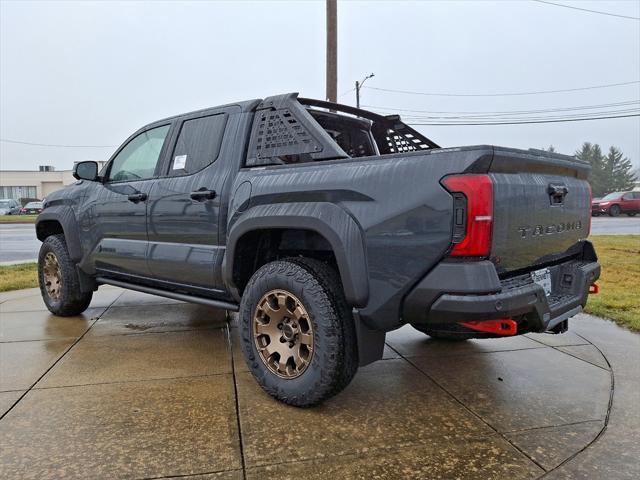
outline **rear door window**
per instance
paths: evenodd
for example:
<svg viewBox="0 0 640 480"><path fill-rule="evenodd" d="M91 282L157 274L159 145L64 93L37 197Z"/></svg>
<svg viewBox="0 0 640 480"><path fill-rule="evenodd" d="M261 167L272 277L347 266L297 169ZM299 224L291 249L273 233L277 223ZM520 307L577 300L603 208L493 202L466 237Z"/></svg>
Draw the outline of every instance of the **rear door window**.
<svg viewBox="0 0 640 480"><path fill-rule="evenodd" d="M222 113L183 121L170 161L169 170L169 176L189 175L197 172L216 161L219 155L226 124L226 115Z"/></svg>

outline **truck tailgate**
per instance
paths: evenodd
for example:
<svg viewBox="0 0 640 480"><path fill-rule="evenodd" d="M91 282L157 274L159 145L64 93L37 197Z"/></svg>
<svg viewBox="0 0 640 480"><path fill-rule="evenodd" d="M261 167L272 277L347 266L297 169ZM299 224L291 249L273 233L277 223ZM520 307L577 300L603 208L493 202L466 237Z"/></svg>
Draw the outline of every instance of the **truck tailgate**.
<svg viewBox="0 0 640 480"><path fill-rule="evenodd" d="M523 269L532 269L536 266L566 256L570 247L588 236L590 225L590 188L586 178L589 171L588 165L571 157L538 151L530 151L496 148L489 172L493 182L494 204L491 258L500 273Z"/></svg>

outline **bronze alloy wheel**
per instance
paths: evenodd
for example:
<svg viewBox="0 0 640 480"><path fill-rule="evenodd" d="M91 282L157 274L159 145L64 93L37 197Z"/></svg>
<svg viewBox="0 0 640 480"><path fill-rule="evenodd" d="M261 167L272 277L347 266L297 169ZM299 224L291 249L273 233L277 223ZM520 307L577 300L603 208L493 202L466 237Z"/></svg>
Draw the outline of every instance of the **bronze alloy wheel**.
<svg viewBox="0 0 640 480"><path fill-rule="evenodd" d="M56 256L52 251L45 254L43 272L45 286L48 296L54 300L60 300L62 281L61 269Z"/></svg>
<svg viewBox="0 0 640 480"><path fill-rule="evenodd" d="M259 299L253 318L253 333L255 344L261 359L271 372L282 378L291 379L298 377L307 369L313 356L313 327L307 311L301 301L288 291L277 289L268 292Z"/></svg>

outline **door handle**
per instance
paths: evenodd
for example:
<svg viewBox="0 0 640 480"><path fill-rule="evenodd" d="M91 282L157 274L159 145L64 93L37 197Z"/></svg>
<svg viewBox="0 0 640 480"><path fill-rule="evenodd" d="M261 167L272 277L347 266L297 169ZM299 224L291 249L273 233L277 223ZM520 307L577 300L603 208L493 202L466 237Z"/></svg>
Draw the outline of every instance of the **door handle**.
<svg viewBox="0 0 640 480"><path fill-rule="evenodd" d="M128 195L128 200L134 203L138 203L142 201L145 201L148 197L146 193L135 193L137 194L132 194Z"/></svg>
<svg viewBox="0 0 640 480"><path fill-rule="evenodd" d="M190 198L194 200L201 201L209 200L215 198L216 194L216 192L212 190L209 190L204 187L190 193Z"/></svg>

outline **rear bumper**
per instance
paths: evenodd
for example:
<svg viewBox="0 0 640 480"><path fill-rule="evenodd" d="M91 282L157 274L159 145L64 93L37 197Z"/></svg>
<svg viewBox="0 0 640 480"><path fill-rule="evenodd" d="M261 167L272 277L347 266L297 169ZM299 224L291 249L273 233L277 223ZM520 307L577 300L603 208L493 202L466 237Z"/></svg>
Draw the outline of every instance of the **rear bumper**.
<svg viewBox="0 0 640 480"><path fill-rule="evenodd" d="M582 253L567 261L549 266L552 283L552 292L548 297L541 286L533 282L530 272L500 280L491 261L460 263L443 262L421 281L404 300L403 317L406 322L428 325L435 329L455 325L462 321L512 318L518 322L518 334L530 331L542 332L551 329L568 318L580 312L586 304L590 285L600 277L600 266L590 242L583 242Z"/></svg>

